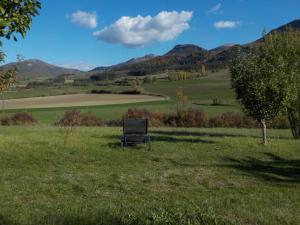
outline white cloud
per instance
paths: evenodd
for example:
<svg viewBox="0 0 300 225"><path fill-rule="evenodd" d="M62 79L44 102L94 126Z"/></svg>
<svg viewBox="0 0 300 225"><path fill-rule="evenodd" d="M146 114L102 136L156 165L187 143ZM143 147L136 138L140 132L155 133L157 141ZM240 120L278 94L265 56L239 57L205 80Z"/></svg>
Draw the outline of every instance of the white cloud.
<svg viewBox="0 0 300 225"><path fill-rule="evenodd" d="M169 12L163 11L157 15L153 17L149 16L144 17L140 15L133 17L123 16L113 24L99 31L93 33L93 36L100 40L110 43L114 43L121 44L127 47L141 47L149 43L157 41L162 42L172 40L179 36L181 33L190 28L189 23L193 15L193 12L185 11L178 12L176 11Z"/></svg>
<svg viewBox="0 0 300 225"><path fill-rule="evenodd" d="M222 4L220 3L219 3L216 5L207 12L210 14L224 14L224 11L220 8L222 8Z"/></svg>
<svg viewBox="0 0 300 225"><path fill-rule="evenodd" d="M239 21L222 21L224 20L214 23L214 27L218 29L231 29L235 28L241 24L241 22Z"/></svg>
<svg viewBox="0 0 300 225"><path fill-rule="evenodd" d="M70 18L72 22L78 25L89 28L96 28L97 26L97 16L96 12L93 12L91 13L78 10L79 11L73 12Z"/></svg>
<svg viewBox="0 0 300 225"><path fill-rule="evenodd" d="M75 69L83 71L88 71L93 69L97 66L96 65L84 62L85 61L80 61L76 63L66 63L56 64L59 66L65 68Z"/></svg>

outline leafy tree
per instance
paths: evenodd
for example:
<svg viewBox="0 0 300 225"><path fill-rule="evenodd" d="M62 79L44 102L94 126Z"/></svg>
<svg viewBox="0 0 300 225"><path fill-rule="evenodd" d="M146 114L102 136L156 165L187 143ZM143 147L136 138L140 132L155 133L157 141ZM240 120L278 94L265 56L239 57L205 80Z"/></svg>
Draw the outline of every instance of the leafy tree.
<svg viewBox="0 0 300 225"><path fill-rule="evenodd" d="M274 50L272 43L267 42L269 37L265 37L265 41L259 46L253 49L250 53L240 54L232 63L230 67L232 78L232 85L235 90L237 100L240 102L245 113L255 119L261 124L263 136L263 143L267 145L267 122L275 118L283 109L287 91L286 86L282 81L285 75L285 69L284 60L280 57L276 57L278 56Z"/></svg>
<svg viewBox="0 0 300 225"><path fill-rule="evenodd" d="M37 10L41 8L41 3L36 0L1 0L0 7L0 38L4 37L8 39L13 38L16 42L18 37L14 36L18 33L24 37L30 28L32 21L32 17L33 17L39 14ZM1 41L0 39L0 43L2 43Z"/></svg>
<svg viewBox="0 0 300 225"><path fill-rule="evenodd" d="M284 70L284 77L281 77L281 85L285 91L283 94L285 95L285 108L282 110L288 115L292 131L294 137L300 139L300 30L294 30L291 28L289 28L283 32L279 33L273 33L269 35L265 38L265 45L268 50L273 57L279 59L282 64L281 66Z"/></svg>
<svg viewBox="0 0 300 225"><path fill-rule="evenodd" d="M16 42L17 40L16 34L20 34L24 37L30 28L32 21L32 17L38 15L38 11L41 7L41 3L36 0L1 0L0 5L0 46L1 48L2 44L1 38L11 39L11 36ZM2 97L2 110L4 107L4 91L8 89L16 80L17 66L15 68L9 71L3 72L5 71L0 71L0 90ZM0 49L0 63L3 63L5 55ZM19 58L18 56L18 60L22 60Z"/></svg>

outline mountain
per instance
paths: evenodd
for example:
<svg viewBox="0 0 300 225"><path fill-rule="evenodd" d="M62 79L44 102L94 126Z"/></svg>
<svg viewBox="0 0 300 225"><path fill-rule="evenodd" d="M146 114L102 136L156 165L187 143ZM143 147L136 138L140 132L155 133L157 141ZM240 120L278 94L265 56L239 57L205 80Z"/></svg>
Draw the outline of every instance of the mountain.
<svg viewBox="0 0 300 225"><path fill-rule="evenodd" d="M189 44L187 45L178 45L164 55L158 56L149 55L145 57L132 59L124 63L118 64L114 66L108 67L104 71L99 68L91 71L92 75L98 74L100 80L101 78L101 72L104 73L102 77L107 77L107 73L115 77L117 76L128 75L138 76L145 75L151 73L158 73L164 71L168 69L181 69L181 70L194 68L196 70L199 66L200 62L205 60L206 58L210 56L210 51L195 45Z"/></svg>
<svg viewBox="0 0 300 225"><path fill-rule="evenodd" d="M208 51L211 52L209 53L216 54L226 51L235 46L235 44L224 44L226 45L222 45Z"/></svg>
<svg viewBox="0 0 300 225"><path fill-rule="evenodd" d="M107 66L97 67L90 71L91 72L98 72L110 70L118 68L123 66L127 66L133 64L143 62L156 57L154 54L149 54L142 57L139 57L133 58L125 62L110 66Z"/></svg>
<svg viewBox="0 0 300 225"><path fill-rule="evenodd" d="M196 45L188 44L184 45L176 45L174 48L164 55L164 57L179 57L184 58L188 57L192 55L196 55L198 56L200 55L204 57L208 54L208 52L207 50Z"/></svg>
<svg viewBox="0 0 300 225"><path fill-rule="evenodd" d="M40 77L55 76L65 74L76 74L81 73L81 71L74 69L70 69L52 65L37 59L31 59L29 60L25 60L19 63L19 70L18 74L21 78L30 77ZM15 67L17 63L10 63L0 67L0 69L4 70L9 70Z"/></svg>
<svg viewBox="0 0 300 225"><path fill-rule="evenodd" d="M133 58L124 63L125 64L132 64L146 61L150 59L155 58L155 55L153 54L150 54L146 55L142 57ZM118 64L121 65L123 64Z"/></svg>
<svg viewBox="0 0 300 225"><path fill-rule="evenodd" d="M295 29L298 30L300 29L300 19L297 19L293 21L277 28L271 31L270 33L277 31L278 32L283 32L287 30L289 28Z"/></svg>

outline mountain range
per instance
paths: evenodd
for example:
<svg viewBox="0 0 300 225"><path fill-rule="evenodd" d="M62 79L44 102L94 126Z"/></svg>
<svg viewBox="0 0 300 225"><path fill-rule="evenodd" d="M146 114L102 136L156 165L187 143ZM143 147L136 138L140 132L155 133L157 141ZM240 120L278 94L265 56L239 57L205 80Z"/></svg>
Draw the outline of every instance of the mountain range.
<svg viewBox="0 0 300 225"><path fill-rule="evenodd" d="M96 75L101 77L101 75L107 77L108 72L114 76L148 74L153 73L157 73L171 69L192 70L194 69L199 70L199 65L204 64L210 69L226 67L231 60L235 57L237 52L239 49L246 50L259 43L263 39L259 39L243 45L229 44L223 45L213 49L208 50L192 44L178 45L164 55L158 56L150 54L142 57L134 58L122 63L116 65L105 67L98 67L90 71L85 73L87 76ZM39 60L26 60L21 62L19 76L23 77L32 76L55 76L65 74L74 74L83 73L82 71L54 66ZM300 30L300 18L273 30L270 33L277 31L278 32L284 31L289 27ZM0 67L4 70L11 69L16 63L11 63Z"/></svg>

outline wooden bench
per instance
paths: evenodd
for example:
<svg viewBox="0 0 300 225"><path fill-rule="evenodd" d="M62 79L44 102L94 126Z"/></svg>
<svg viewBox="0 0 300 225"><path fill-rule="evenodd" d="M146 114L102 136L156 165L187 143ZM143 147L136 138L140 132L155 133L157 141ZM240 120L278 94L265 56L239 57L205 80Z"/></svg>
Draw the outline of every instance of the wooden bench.
<svg viewBox="0 0 300 225"><path fill-rule="evenodd" d="M147 147L148 151L152 151L151 139L149 134L148 133L148 120L146 119L124 119L123 122L123 135L121 139L121 147L123 148L126 146L130 145L134 145L143 143L146 145L147 143Z"/></svg>

